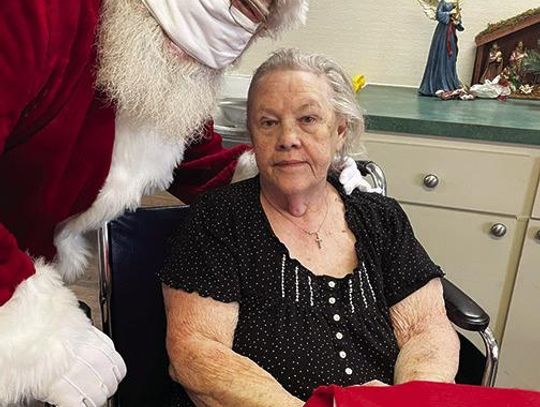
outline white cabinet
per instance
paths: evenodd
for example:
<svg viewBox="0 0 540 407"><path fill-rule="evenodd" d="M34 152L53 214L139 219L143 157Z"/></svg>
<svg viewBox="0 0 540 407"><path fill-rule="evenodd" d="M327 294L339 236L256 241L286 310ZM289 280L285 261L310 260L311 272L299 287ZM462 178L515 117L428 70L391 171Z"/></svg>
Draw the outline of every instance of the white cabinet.
<svg viewBox="0 0 540 407"><path fill-rule="evenodd" d="M516 387L540 390L540 235L540 220L531 220L528 226L525 240L509 311L501 352L499 371L496 385L504 387Z"/></svg>
<svg viewBox="0 0 540 407"><path fill-rule="evenodd" d="M512 217L463 211L409 204L402 204L413 226L416 236L434 261L441 266L451 281L463 289L487 311L491 318L491 326L497 339L501 339L511 292L514 281L513 276L517 267L518 258L511 253L519 253L525 221L518 221ZM504 236L496 239L489 231L494 222L504 224L508 230ZM473 335L473 340L477 345L482 343L480 338Z"/></svg>
<svg viewBox="0 0 540 407"><path fill-rule="evenodd" d="M492 328L501 348L501 363L497 384L501 386L530 388L540 390L540 336L540 241L534 238L540 228L540 190L538 184L540 169L540 149L424 137L374 133L366 135L368 157L379 164L387 176L389 195L400 201L409 217L416 235L435 262L443 268L449 278L475 299L490 315ZM498 238L490 230L496 224L504 225L506 233ZM479 338L472 341L483 349Z"/></svg>

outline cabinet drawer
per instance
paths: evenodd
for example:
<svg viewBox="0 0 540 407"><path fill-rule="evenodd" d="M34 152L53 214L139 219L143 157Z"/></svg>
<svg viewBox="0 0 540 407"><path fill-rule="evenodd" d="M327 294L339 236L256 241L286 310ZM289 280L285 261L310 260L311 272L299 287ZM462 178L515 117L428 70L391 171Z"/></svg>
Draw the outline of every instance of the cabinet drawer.
<svg viewBox="0 0 540 407"><path fill-rule="evenodd" d="M455 208L518 215L530 213L533 197L534 159L526 154L481 150L477 146L474 150L441 146L368 140L366 144L369 157L381 166L387 177L389 195L403 201ZM433 175L432 180L438 181L437 185L431 188L427 187L424 180L427 175Z"/></svg>
<svg viewBox="0 0 540 407"><path fill-rule="evenodd" d="M519 248L522 241L526 221L519 221L511 217L497 215L466 212L449 209L407 204L402 204L411 222L416 236L435 263L441 266L449 279L461 288L485 309L491 317L491 326L498 341L500 341L515 273L517 268ZM506 227L506 234L499 238L492 237L490 229L494 223L503 223ZM482 344L479 336L476 345Z"/></svg>
<svg viewBox="0 0 540 407"><path fill-rule="evenodd" d="M497 386L510 387L515 387L540 390L540 376L537 371L540 364L540 314L540 256L540 240L537 239L537 235L540 231L540 221L536 220L529 222L524 245L509 310L501 352L501 356L497 381Z"/></svg>

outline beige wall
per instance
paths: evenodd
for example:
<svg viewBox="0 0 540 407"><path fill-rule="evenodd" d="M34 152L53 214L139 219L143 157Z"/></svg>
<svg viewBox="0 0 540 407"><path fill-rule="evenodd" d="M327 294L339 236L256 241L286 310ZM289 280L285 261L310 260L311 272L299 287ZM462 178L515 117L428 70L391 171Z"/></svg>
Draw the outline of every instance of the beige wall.
<svg viewBox="0 0 540 407"><path fill-rule="evenodd" d="M290 46L326 54L335 58L351 73L364 73L369 83L392 84L406 86L417 86L421 80L432 34L436 24L425 16L417 0L311 0L307 25L299 30L288 33L277 43L266 40L261 40L247 52L235 72L245 74L251 74L254 68L263 61L271 50L281 46ZM458 64L458 72L462 81L468 83L471 79L475 51L474 36L486 27L488 22L496 22L513 16L529 9L540 6L538 0L463 0L463 24L466 30L459 34L460 54Z"/></svg>

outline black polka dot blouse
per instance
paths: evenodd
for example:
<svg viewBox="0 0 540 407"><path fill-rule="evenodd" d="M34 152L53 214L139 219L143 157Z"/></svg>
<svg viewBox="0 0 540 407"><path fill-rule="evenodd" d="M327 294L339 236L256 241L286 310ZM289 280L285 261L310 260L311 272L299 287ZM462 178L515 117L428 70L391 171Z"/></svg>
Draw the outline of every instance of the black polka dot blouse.
<svg viewBox="0 0 540 407"><path fill-rule="evenodd" d="M289 254L285 245L275 236L261 206L259 177L206 193L192 208L189 218L172 239L172 253L160 274L162 281L169 286L221 301L239 303L239 317L232 350L251 359L268 372L291 393L303 400L307 400L316 386L334 383L342 385L360 384L375 379L392 384L394 365L399 351L389 316L389 308L433 279L443 275L441 269L432 262L415 237L404 211L395 200L377 194L355 191L350 197L340 192L346 211L346 222L356 238L355 248L359 266L343 278L315 275ZM178 385L172 406L194 406ZM341 186L331 177L330 182L341 192Z"/></svg>

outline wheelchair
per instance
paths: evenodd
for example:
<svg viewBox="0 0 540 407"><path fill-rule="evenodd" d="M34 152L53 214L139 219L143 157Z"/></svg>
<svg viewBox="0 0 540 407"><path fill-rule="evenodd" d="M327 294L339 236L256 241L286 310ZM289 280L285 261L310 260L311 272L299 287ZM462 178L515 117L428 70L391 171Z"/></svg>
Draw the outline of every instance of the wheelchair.
<svg viewBox="0 0 540 407"><path fill-rule="evenodd" d="M98 232L100 293L99 298L104 332L112 338L118 351L123 357L127 366L127 374L110 404L114 406L158 406L164 403L172 382L168 374L168 358L165 347L166 321L160 282L156 276L168 251L168 239L190 211L188 206L170 206L140 208L104 225ZM480 306L447 279L443 279L444 298L448 317L454 325L464 330L480 333L486 349L484 354L459 333L461 345L459 369L456 379L456 383L489 386L494 386L498 361L498 346L489 326L489 317ZM357 162L361 173L386 195L386 181L382 169L370 161Z"/></svg>

